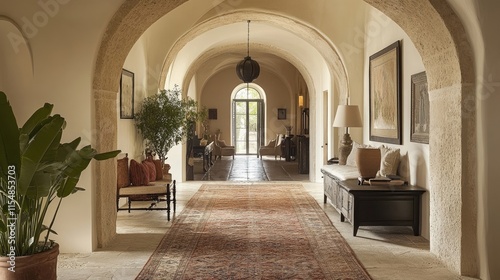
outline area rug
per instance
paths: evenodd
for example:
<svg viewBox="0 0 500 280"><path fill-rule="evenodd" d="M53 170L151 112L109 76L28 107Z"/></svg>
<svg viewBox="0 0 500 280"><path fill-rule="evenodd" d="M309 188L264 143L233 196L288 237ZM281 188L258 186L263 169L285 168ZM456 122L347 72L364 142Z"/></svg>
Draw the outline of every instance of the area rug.
<svg viewBox="0 0 500 280"><path fill-rule="evenodd" d="M371 279L346 242L314 199L307 192L302 185L269 184L207 185L202 186L187 204L184 210L176 219L145 266L136 279Z"/></svg>

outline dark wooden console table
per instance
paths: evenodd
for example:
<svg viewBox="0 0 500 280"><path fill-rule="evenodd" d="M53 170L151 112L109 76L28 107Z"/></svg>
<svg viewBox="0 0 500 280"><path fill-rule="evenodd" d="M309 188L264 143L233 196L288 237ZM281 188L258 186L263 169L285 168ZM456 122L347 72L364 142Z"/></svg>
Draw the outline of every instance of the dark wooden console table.
<svg viewBox="0 0 500 280"><path fill-rule="evenodd" d="M347 219L353 226L353 236L356 236L359 226L412 226L414 235L420 235L421 196L426 190L420 187L404 185L400 186L390 185L358 185L357 180L349 180L341 181L324 172L324 201L326 202L328 197L341 216L342 223Z"/></svg>
<svg viewBox="0 0 500 280"><path fill-rule="evenodd" d="M203 172L207 172L213 164L212 157L213 148L214 144L213 141L207 145L203 146L199 145L197 146L193 146L193 154L196 155L201 155L203 159Z"/></svg>

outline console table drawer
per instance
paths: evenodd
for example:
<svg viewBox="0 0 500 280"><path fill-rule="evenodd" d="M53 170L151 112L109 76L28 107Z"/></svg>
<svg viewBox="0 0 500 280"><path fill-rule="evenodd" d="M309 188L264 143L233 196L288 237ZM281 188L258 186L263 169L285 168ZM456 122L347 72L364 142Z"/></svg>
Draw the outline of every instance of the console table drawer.
<svg viewBox="0 0 500 280"><path fill-rule="evenodd" d="M342 188L341 189L341 195L339 196L341 199L341 203L342 207L341 208L341 212L344 216L350 222L352 222L353 202L353 198L351 194L346 190Z"/></svg>

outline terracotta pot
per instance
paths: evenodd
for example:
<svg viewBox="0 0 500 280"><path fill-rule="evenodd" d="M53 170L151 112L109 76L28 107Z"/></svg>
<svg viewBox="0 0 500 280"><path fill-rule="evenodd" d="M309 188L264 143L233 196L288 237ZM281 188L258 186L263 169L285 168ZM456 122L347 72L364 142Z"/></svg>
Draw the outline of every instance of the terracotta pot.
<svg viewBox="0 0 500 280"><path fill-rule="evenodd" d="M360 176L365 179L374 178L380 169L381 155L380 149L376 148L363 148L359 147L357 151L357 157L356 162Z"/></svg>
<svg viewBox="0 0 500 280"><path fill-rule="evenodd" d="M11 265L9 257L0 257L0 279L7 280L53 280L57 279L57 258L59 254L59 245L55 244L52 249L32 255L15 257L15 267L13 268L15 272L10 271Z"/></svg>
<svg viewBox="0 0 500 280"><path fill-rule="evenodd" d="M164 164L163 172L165 175L169 173L169 171L171 168L172 167L168 164Z"/></svg>

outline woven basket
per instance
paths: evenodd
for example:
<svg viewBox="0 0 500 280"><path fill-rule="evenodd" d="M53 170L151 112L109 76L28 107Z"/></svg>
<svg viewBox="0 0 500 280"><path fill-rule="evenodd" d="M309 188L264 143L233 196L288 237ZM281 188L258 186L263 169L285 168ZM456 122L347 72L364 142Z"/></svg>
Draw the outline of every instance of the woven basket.
<svg viewBox="0 0 500 280"><path fill-rule="evenodd" d="M367 179L376 177L377 171L380 169L381 155L380 149L376 148L363 148L359 147L357 151L357 159L356 159L358 170L360 175L363 179Z"/></svg>

